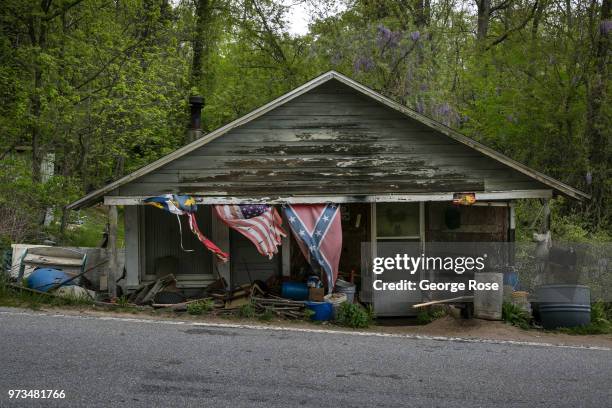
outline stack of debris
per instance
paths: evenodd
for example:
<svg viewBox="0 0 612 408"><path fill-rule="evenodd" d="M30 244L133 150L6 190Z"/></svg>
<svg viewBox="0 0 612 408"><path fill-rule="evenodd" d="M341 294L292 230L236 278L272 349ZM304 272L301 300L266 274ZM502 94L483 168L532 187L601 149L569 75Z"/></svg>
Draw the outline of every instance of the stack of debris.
<svg viewBox="0 0 612 408"><path fill-rule="evenodd" d="M291 319L304 319L306 316L306 312L305 303L301 301L294 301L274 296L264 297L252 296L251 299L256 311L262 313L269 311L279 317Z"/></svg>
<svg viewBox="0 0 612 408"><path fill-rule="evenodd" d="M138 305L142 305L146 304L151 303L156 295L164 289L171 284L175 284L176 282L175 275L169 274L151 282L142 284L128 297L128 302Z"/></svg>

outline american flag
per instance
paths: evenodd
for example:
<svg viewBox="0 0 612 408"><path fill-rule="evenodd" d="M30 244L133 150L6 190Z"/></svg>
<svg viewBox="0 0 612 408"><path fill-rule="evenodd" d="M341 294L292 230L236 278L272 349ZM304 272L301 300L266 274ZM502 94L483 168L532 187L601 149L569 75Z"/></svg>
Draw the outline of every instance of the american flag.
<svg viewBox="0 0 612 408"><path fill-rule="evenodd" d="M284 207L285 214L289 222L292 231L304 256L315 271L324 270L329 294L333 290L338 274L338 269L342 246L342 231L339 205L333 204L319 204L313 205L305 204L303 205L288 205Z"/></svg>
<svg viewBox="0 0 612 408"><path fill-rule="evenodd" d="M281 245L281 239L287 235L282 228L282 219L274 207L267 205L248 205L215 205L215 211L220 219L231 228L241 233L255 245L259 253L271 259L278 251L277 246Z"/></svg>

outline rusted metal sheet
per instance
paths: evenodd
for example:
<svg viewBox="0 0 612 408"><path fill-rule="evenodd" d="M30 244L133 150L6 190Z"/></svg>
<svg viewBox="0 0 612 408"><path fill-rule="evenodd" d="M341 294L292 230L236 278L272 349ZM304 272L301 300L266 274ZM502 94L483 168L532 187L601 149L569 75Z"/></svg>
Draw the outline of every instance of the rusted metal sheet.
<svg viewBox="0 0 612 408"><path fill-rule="evenodd" d="M465 191L493 191L542 189L542 184L442 134L339 83L333 82L314 89L172 162L119 188L115 193L122 196L173 193L244 197L248 196L257 197L273 195L336 194L360 195Z"/></svg>

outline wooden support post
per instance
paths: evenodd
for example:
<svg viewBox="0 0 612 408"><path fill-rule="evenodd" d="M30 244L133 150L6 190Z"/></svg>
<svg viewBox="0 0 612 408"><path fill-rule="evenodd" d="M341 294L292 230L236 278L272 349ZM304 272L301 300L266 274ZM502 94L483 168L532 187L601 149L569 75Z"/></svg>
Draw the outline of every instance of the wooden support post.
<svg viewBox="0 0 612 408"><path fill-rule="evenodd" d="M231 285L231 269L232 255L230 252L230 234L229 227L219 219L213 210L211 223L213 242L226 253L230 253L230 260L224 263L222 263L215 258L217 257L212 257L212 268L217 270L220 276L225 280L228 285Z"/></svg>
<svg viewBox="0 0 612 408"><path fill-rule="evenodd" d="M544 207L544 215L543 229L542 233L546 233L550 230L551 218L551 213L549 203L550 199L544 199L543 205Z"/></svg>
<svg viewBox="0 0 612 408"><path fill-rule="evenodd" d="M282 276L287 277L291 276L291 235L292 233L290 228L287 228L287 236L282 239L281 256ZM283 223L288 226L289 224L283 211L282 213Z"/></svg>
<svg viewBox="0 0 612 408"><path fill-rule="evenodd" d="M118 270L117 232L118 216L117 206L113 205L108 206L108 220L109 230L107 252L108 250L109 265L107 278L108 292L111 299L116 298L117 294L116 280L119 275Z"/></svg>

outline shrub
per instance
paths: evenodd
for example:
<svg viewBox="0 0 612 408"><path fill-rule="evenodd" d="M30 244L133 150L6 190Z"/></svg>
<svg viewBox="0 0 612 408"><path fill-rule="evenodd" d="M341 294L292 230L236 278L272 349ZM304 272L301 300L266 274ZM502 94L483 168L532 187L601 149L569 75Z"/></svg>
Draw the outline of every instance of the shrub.
<svg viewBox="0 0 612 408"><path fill-rule="evenodd" d="M343 302L338 309L336 323L340 325L355 328L367 328L372 323L373 317L373 313L371 307L365 308L360 305L347 302Z"/></svg>
<svg viewBox="0 0 612 408"><path fill-rule="evenodd" d="M524 329L528 329L530 326L531 317L528 312L525 311L518 306L512 303L508 302L504 302L502 306L502 318L505 322Z"/></svg>

